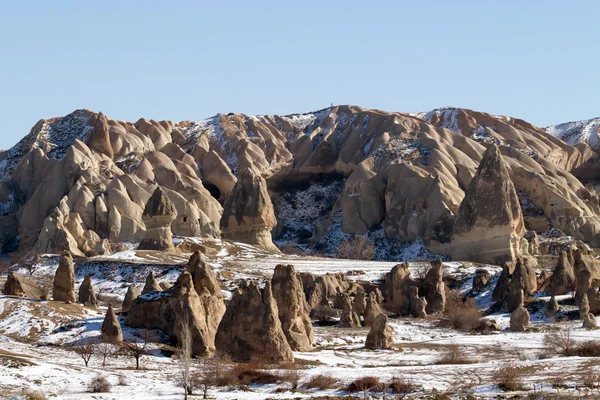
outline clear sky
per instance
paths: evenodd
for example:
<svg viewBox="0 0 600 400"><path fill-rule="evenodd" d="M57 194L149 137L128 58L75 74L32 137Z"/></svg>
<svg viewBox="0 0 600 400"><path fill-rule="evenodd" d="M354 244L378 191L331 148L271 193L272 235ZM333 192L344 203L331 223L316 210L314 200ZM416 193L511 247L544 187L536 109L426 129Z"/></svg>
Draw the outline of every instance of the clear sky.
<svg viewBox="0 0 600 400"><path fill-rule="evenodd" d="M0 149L12 146L41 118L65 115L80 107L100 111L115 119L136 120L140 117L177 120L198 120L218 113L282 114L315 110L333 104L353 104L390 111L425 111L444 106L456 106L523 118L539 126L600 116L600 1L368 1L79 1L5 1L0 4Z"/></svg>

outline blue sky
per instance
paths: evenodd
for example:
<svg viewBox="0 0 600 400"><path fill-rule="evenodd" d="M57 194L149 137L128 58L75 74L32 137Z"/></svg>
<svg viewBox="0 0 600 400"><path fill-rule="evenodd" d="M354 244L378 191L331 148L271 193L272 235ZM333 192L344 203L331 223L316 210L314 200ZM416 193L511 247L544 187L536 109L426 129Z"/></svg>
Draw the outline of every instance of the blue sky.
<svg viewBox="0 0 600 400"><path fill-rule="evenodd" d="M0 148L11 147L40 119L67 114L78 108L89 108L117 119L136 120L140 117L177 120L197 120L217 113L280 114L315 110L333 104L353 104L390 111L425 111L444 106L456 106L523 118L539 126L600 116L600 74L598 45L600 41L600 1L380 1L376 2L318 1L176 1L172 2L134 1L56 1L3 2L0 8Z"/></svg>

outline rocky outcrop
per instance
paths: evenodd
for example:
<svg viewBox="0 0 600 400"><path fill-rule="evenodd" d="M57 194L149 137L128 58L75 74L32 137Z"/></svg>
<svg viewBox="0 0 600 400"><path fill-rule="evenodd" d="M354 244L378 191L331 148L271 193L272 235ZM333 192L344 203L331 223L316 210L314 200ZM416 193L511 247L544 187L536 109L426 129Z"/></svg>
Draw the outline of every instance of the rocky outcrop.
<svg viewBox="0 0 600 400"><path fill-rule="evenodd" d="M472 290L476 292L481 292L486 286L490 280L491 279L491 275L488 271L483 269L478 269L480 270L477 270L474 277L473 278Z"/></svg>
<svg viewBox="0 0 600 400"><path fill-rule="evenodd" d="M393 345L393 330L388 324L388 317L382 313L377 316L372 324L371 329L366 339L365 344L365 348L373 350L382 349L391 349Z"/></svg>
<svg viewBox="0 0 600 400"><path fill-rule="evenodd" d="M87 275L84 280L80 286L78 294L78 302L88 306L97 307L98 303L94 289L92 283L91 276Z"/></svg>
<svg viewBox="0 0 600 400"><path fill-rule="evenodd" d="M529 313L526 308L522 307L518 307L511 313L510 320L510 330L517 332L524 332L528 326L530 321L530 317Z"/></svg>
<svg viewBox="0 0 600 400"><path fill-rule="evenodd" d="M441 260L431 260L431 266L424 279L422 296L426 298L427 303L426 310L427 314L442 313L445 308L445 289L443 281L443 265Z"/></svg>
<svg viewBox="0 0 600 400"><path fill-rule="evenodd" d="M588 329L597 329L598 327L598 323L595 317L592 313L588 313L583 319L583 322L582 327Z"/></svg>
<svg viewBox="0 0 600 400"><path fill-rule="evenodd" d="M70 253L65 252L62 256L55 274L53 285L53 299L56 301L62 301L68 303L76 303L75 288L75 277L73 259Z"/></svg>
<svg viewBox="0 0 600 400"><path fill-rule="evenodd" d="M533 294L537 288L537 280L535 270L528 259L524 259L519 257L513 262L505 262L496 286L492 295L492 300L501 305L502 309L506 312L510 312L523 305L524 297Z"/></svg>
<svg viewBox="0 0 600 400"><path fill-rule="evenodd" d="M416 282L411 277L408 263L403 263L393 267L389 273L386 273L384 296L384 307L390 311L404 315L410 314L410 287L416 286Z"/></svg>
<svg viewBox="0 0 600 400"><path fill-rule="evenodd" d="M581 298L580 300L579 309L579 316L581 320L585 320L590 311L590 308L588 300L587 293L584 293Z"/></svg>
<svg viewBox="0 0 600 400"><path fill-rule="evenodd" d="M315 276L309 273L301 273L299 275L303 283L303 286L309 307L311 310L326 301L334 301L338 293L344 293L350 288L350 284L346 278L346 276L341 273L328 273L324 275Z"/></svg>
<svg viewBox="0 0 600 400"><path fill-rule="evenodd" d="M352 306L353 310L359 317L364 315L367 305L367 295L364 290L362 286L357 286L357 291L353 299Z"/></svg>
<svg viewBox="0 0 600 400"><path fill-rule="evenodd" d="M147 276L145 281L145 285L142 291L142 294L145 294L153 292L158 292L162 291L162 289L160 285L154 276L153 272L151 271L150 271Z"/></svg>
<svg viewBox="0 0 600 400"><path fill-rule="evenodd" d="M350 297L344 293L340 293L340 308L342 309L342 313L340 319L339 326L343 328L356 328L361 327L360 317L353 311L352 303Z"/></svg>
<svg viewBox="0 0 600 400"><path fill-rule="evenodd" d="M377 298L377 294L374 292L370 292L367 298L367 300L364 315L364 326L371 326L375 320L376 317L383 312L380 306Z"/></svg>
<svg viewBox="0 0 600 400"><path fill-rule="evenodd" d="M121 312L128 312L136 299L142 294L134 285L130 285L124 297L124 299L122 303Z"/></svg>
<svg viewBox="0 0 600 400"><path fill-rule="evenodd" d="M181 342L183 326L188 326L192 337L192 350L194 355L201 356L212 356L215 352L215 333L207 323L213 316L206 315L202 299L195 290L191 274L185 270L179 277L175 285L166 291L158 292L149 292L138 297L130 309L126 318L127 325L134 327L150 329L161 329L177 342Z"/></svg>
<svg viewBox="0 0 600 400"><path fill-rule="evenodd" d="M276 362L287 361L293 361L294 356L281 326L277 305L272 295L271 285L267 282L264 289L259 289L255 283L251 282L245 286L239 288L234 292L233 296L219 325L216 336L216 347L218 351L228 355L235 361L246 361L258 359Z"/></svg>
<svg viewBox="0 0 600 400"><path fill-rule="evenodd" d="M46 300L48 297L47 293L32 279L24 275L11 271L7 275L2 294L9 296L15 296L35 299L42 300Z"/></svg>
<svg viewBox="0 0 600 400"><path fill-rule="evenodd" d="M225 203L223 215L221 221L221 230L225 238L256 245L270 251L280 252L272 242L271 231L277 224L273 206L267 190L267 185L264 179L249 168L241 174Z"/></svg>
<svg viewBox="0 0 600 400"><path fill-rule="evenodd" d="M409 290L409 295L410 309L409 314L416 318L427 318L426 308L427 304L427 300L423 297L419 297L419 290L417 286L412 286Z"/></svg>
<svg viewBox="0 0 600 400"><path fill-rule="evenodd" d="M123 341L123 337L121 328L119 322L113 309L111 304L109 304L101 329L101 335L103 342L108 343L119 343Z"/></svg>
<svg viewBox="0 0 600 400"><path fill-rule="evenodd" d="M145 238L139 243L138 250L174 251L174 247L172 237L171 224L175 219L178 214L174 205L163 190L159 187L157 187L148 201L144 209L143 216L144 223L146 227Z"/></svg>
<svg viewBox="0 0 600 400"><path fill-rule="evenodd" d="M561 251L557 264L550 278L547 289L547 293L552 296L562 295L566 294L575 289L576 282L575 281L575 274L572 263L568 259L566 251Z"/></svg>
<svg viewBox="0 0 600 400"><path fill-rule="evenodd" d="M545 310L545 314L546 318L554 318L559 310L560 310L560 308L556 299L553 295L550 300L547 302Z"/></svg>
<svg viewBox="0 0 600 400"><path fill-rule="evenodd" d="M276 265L271 282L273 296L277 304L280 322L284 333L290 346L293 351L307 351L311 350L314 336L307 303L302 289L301 282L297 277L293 265Z"/></svg>
<svg viewBox="0 0 600 400"><path fill-rule="evenodd" d="M520 240L525 232L524 222L518 197L506 164L497 146L491 144L486 151L473 178L470 182L464 197L458 210L453 228L451 243L434 248L456 260L466 260L499 264L505 261L512 261L519 255Z"/></svg>

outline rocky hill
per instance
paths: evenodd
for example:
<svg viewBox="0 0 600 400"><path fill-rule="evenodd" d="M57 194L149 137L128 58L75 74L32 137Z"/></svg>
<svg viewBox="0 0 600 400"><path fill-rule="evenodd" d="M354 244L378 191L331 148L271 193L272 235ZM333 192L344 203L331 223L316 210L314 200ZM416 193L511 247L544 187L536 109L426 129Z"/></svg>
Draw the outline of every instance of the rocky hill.
<svg viewBox="0 0 600 400"><path fill-rule="evenodd" d="M291 242L328 250L351 235L367 235L385 245L418 241L440 254L451 254L454 222L466 192L488 146L497 146L521 206L525 230L541 233L557 229L595 247L600 246L600 210L596 191L584 185L571 173L595 159L595 152L584 142L563 141L545 130L519 119L456 108L446 108L418 114L392 113L352 106L336 106L310 113L283 116L269 115L220 114L198 122L157 121L141 119L134 123L114 120L102 114L80 109L64 117L39 121L15 147L0 153L0 241L3 251L59 253L67 249L77 256L109 253L112 245L126 241L140 242L145 236L144 208L157 186L161 187L175 207L171 229L175 236L223 237L255 244L275 251L270 234L279 243Z"/></svg>

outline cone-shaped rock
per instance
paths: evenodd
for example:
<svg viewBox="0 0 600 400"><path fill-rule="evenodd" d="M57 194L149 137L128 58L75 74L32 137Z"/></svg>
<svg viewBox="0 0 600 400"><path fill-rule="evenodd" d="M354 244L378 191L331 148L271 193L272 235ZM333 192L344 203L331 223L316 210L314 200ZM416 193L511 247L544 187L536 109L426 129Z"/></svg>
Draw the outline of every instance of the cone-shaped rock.
<svg viewBox="0 0 600 400"><path fill-rule="evenodd" d="M367 305L367 296L362 286L357 286L357 291L354 297L353 302L353 310L359 317L365 314L365 310Z"/></svg>
<svg viewBox="0 0 600 400"><path fill-rule="evenodd" d="M174 247L172 238L171 223L176 219L177 213L175 206L161 188L157 187L146 204L143 214L143 220L146 227L145 237L141 242L138 248L140 250L174 251Z"/></svg>
<svg viewBox="0 0 600 400"><path fill-rule="evenodd" d="M339 297L340 301L340 306L342 309L339 326L343 328L356 328L361 327L360 320L358 316L353 310L352 303L349 296L345 293L340 293Z"/></svg>
<svg viewBox="0 0 600 400"><path fill-rule="evenodd" d="M267 188L265 180L250 169L243 172L234 186L224 205L224 210L221 221L221 230L225 238L256 245L270 251L280 252L272 241L271 231L277 224L273 206Z"/></svg>
<svg viewBox="0 0 600 400"><path fill-rule="evenodd" d="M378 303L377 296L376 292L370 292L367 298L365 310L364 315L364 322L365 326L371 326L374 322L376 317L383 312L381 308Z"/></svg>
<svg viewBox="0 0 600 400"><path fill-rule="evenodd" d="M47 293L34 281L30 278L16 272L10 271L8 274L3 290L3 295L23 297L42 300L48 297Z"/></svg>
<svg viewBox="0 0 600 400"><path fill-rule="evenodd" d="M549 280L549 283L547 289L547 293L552 296L562 295L566 294L575 289L575 275L573 265L569 260L566 252L561 250L557 264Z"/></svg>
<svg viewBox="0 0 600 400"><path fill-rule="evenodd" d="M150 329L161 329L177 342L181 340L183 322L187 321L192 335L192 352L198 356L212 356L215 351L214 343L215 337L206 321L214 316L206 314L201 298L194 288L191 274L185 270L179 277L175 285L166 291L143 294L135 300L127 315L126 322L128 326Z"/></svg>
<svg viewBox="0 0 600 400"><path fill-rule="evenodd" d="M557 315L556 314L560 309L560 308L556 299L555 296L552 296L549 302L546 304L545 315L548 318L553 318Z"/></svg>
<svg viewBox="0 0 600 400"><path fill-rule="evenodd" d="M419 290L417 286L413 286L409 288L410 315L417 318L427 318L426 308L427 304L427 300L423 297L419 297Z"/></svg>
<svg viewBox="0 0 600 400"><path fill-rule="evenodd" d="M465 260L497 264L515 259L519 253L520 238L525 234L524 222L519 201L505 162L499 150L495 145L491 145L486 151L459 207L454 225L451 243L442 250L454 260Z"/></svg>
<svg viewBox="0 0 600 400"><path fill-rule="evenodd" d="M85 305L90 306L96 307L98 304L95 292L92 283L91 276L87 275L84 280L79 289L78 298L79 298L79 302Z"/></svg>
<svg viewBox="0 0 600 400"><path fill-rule="evenodd" d="M92 131L86 143L89 149L97 153L103 154L112 159L114 158L114 152L110 143L109 130L108 124L105 116L100 112L97 117Z"/></svg>
<svg viewBox="0 0 600 400"><path fill-rule="evenodd" d="M102 326L101 330L102 340L107 343L117 343L122 342L123 339L121 327L112 307L113 306L109 304Z"/></svg>
<svg viewBox="0 0 600 400"><path fill-rule="evenodd" d="M274 273L271 282L272 292L278 308L279 316L283 331L292 350L295 351L309 351L312 347L314 336L305 296L302 289L301 281L297 278L295 270L293 265L276 265Z"/></svg>
<svg viewBox="0 0 600 400"><path fill-rule="evenodd" d="M75 278L73 260L71 253L65 252L62 256L54 278L53 287L53 299L56 301L63 301L67 303L76 303L75 286Z"/></svg>
<svg viewBox="0 0 600 400"><path fill-rule="evenodd" d="M530 321L530 317L529 313L526 308L522 307L518 307L518 308L514 310L511 314L510 319L510 330L517 332L522 332L526 330L528 325Z"/></svg>
<svg viewBox="0 0 600 400"><path fill-rule="evenodd" d="M130 285L122 303L122 306L121 311L124 312L128 312L136 299L141 295L141 292L134 285Z"/></svg>
<svg viewBox="0 0 600 400"><path fill-rule="evenodd" d="M142 291L142 294L146 294L152 292L158 292L162 291L162 289L160 285L154 276L153 272L151 271L150 271L146 278L145 285Z"/></svg>
<svg viewBox="0 0 600 400"><path fill-rule="evenodd" d="M373 350L380 349L391 349L393 344L393 332L392 328L388 324L388 318L385 314L381 313L375 319L371 327L371 329L366 339L365 348Z"/></svg>
<svg viewBox="0 0 600 400"><path fill-rule="evenodd" d="M427 273L424 280L423 287L424 291L423 295L427 301L426 312L429 314L443 312L445 307L445 289L443 279L443 265L441 260L433 260L431 263L431 267Z"/></svg>
<svg viewBox="0 0 600 400"><path fill-rule="evenodd" d="M264 289L260 289L252 282L245 287L238 288L235 292L219 325L216 337L216 345L217 351L228 355L235 361L247 361L255 359L265 359L276 362L283 361L293 361L293 354L281 326L276 303L272 296L271 285L267 282Z"/></svg>

